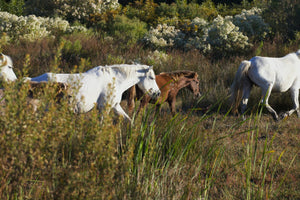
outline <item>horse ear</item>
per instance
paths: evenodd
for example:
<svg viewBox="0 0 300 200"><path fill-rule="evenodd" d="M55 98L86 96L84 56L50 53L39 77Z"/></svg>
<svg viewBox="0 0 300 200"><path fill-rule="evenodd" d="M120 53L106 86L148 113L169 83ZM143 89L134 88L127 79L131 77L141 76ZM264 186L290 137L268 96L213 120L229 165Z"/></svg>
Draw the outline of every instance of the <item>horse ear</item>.
<svg viewBox="0 0 300 200"><path fill-rule="evenodd" d="M149 66L149 70L153 70L153 66Z"/></svg>
<svg viewBox="0 0 300 200"><path fill-rule="evenodd" d="M296 53L296 54L300 59L300 48Z"/></svg>
<svg viewBox="0 0 300 200"><path fill-rule="evenodd" d="M0 57L0 61L1 65L2 66L6 65L6 62L5 55L1 53Z"/></svg>

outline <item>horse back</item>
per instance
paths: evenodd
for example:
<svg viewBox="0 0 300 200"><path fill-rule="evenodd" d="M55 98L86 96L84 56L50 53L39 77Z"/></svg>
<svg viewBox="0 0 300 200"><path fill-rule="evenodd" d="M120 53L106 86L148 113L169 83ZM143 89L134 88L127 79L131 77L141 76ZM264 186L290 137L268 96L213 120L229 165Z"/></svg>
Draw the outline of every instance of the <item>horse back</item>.
<svg viewBox="0 0 300 200"><path fill-rule="evenodd" d="M284 92L294 85L295 83L299 82L300 76L300 61L295 54L289 54L281 58L265 57L260 57L258 56L254 57L250 60L251 64L251 68L250 68L248 73L251 80L256 84L261 87L267 87L267 85L272 84L274 85L273 88L274 91Z"/></svg>

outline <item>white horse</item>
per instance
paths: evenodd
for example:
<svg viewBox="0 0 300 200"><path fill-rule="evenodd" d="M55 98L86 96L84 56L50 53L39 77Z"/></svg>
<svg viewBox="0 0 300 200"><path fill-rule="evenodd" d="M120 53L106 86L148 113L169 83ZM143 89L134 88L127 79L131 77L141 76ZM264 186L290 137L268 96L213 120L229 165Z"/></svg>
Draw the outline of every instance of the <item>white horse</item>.
<svg viewBox="0 0 300 200"><path fill-rule="evenodd" d="M0 78L4 79L4 81L13 81L17 80L17 78L13 70L13 63L10 57L5 55L1 53L0 56Z"/></svg>
<svg viewBox="0 0 300 200"><path fill-rule="evenodd" d="M298 117L300 117L299 104L298 95L299 97L300 79L300 48L297 52L291 53L285 56L280 58L262 57L257 56L252 58L248 61L242 61L235 76L235 78L231 88L232 90L233 109L236 113L239 104L241 101L241 114L245 111L253 84L259 86L262 90L262 101L275 120L278 120L279 118L276 112L268 103L269 97L272 91L277 92L284 92L290 90L293 101L294 107L290 110L284 113L281 117L290 116L293 112L297 112Z"/></svg>
<svg viewBox="0 0 300 200"><path fill-rule="evenodd" d="M136 84L145 92L155 99L160 95L160 91L156 83L153 68L146 65L133 65L121 64L123 65L99 66L91 69L86 72L78 74L62 74L46 73L34 78L26 78L29 80L38 82L45 81L50 81L54 82L65 83L70 86L78 84L78 91L72 90L70 96L75 97L75 106L74 111L78 113L82 113L90 111L96 103L99 110L102 110L105 105L109 104L116 114L123 116L130 121L129 117L125 112L120 105L122 93L132 86Z"/></svg>

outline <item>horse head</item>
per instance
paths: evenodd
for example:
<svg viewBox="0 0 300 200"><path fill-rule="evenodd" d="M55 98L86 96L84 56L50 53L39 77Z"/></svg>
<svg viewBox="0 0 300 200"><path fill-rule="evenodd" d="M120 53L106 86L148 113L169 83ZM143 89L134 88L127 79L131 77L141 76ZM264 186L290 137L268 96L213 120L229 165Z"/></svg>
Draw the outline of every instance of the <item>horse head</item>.
<svg viewBox="0 0 300 200"><path fill-rule="evenodd" d="M194 96L194 97L199 98L201 95L200 91L199 86L198 74L195 72L191 73L190 76L189 74L187 78L189 79L189 83L188 88L193 92Z"/></svg>
<svg viewBox="0 0 300 200"><path fill-rule="evenodd" d="M136 84L138 85L138 86L143 92L148 94L152 99L156 100L160 95L160 90L155 80L155 74L153 68L153 66L146 66L148 67L142 70L138 70L138 72L143 74L144 75L140 76L140 82Z"/></svg>
<svg viewBox="0 0 300 200"><path fill-rule="evenodd" d="M296 53L296 54L300 60L300 48Z"/></svg>
<svg viewBox="0 0 300 200"><path fill-rule="evenodd" d="M17 80L17 78L13 70L13 65L12 61L10 57L5 55L1 53L0 56L0 77L4 79L6 81L13 81Z"/></svg>

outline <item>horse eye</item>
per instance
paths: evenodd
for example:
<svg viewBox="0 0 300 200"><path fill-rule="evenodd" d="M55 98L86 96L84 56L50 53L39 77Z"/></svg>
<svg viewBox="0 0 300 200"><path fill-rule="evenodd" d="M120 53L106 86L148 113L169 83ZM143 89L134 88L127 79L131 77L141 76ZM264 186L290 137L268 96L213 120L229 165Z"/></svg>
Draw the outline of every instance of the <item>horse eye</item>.
<svg viewBox="0 0 300 200"><path fill-rule="evenodd" d="M150 77L151 81L152 80L156 79L154 77Z"/></svg>
<svg viewBox="0 0 300 200"><path fill-rule="evenodd" d="M8 64L8 68L12 69L13 67L9 65Z"/></svg>

